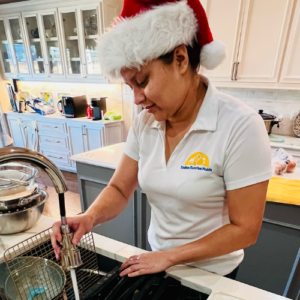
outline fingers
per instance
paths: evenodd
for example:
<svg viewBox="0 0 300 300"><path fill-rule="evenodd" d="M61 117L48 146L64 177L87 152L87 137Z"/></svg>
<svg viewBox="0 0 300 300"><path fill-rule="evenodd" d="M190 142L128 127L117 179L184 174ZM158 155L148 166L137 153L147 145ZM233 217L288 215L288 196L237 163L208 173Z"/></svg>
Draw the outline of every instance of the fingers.
<svg viewBox="0 0 300 300"><path fill-rule="evenodd" d="M136 264L137 265L133 265L126 269L122 272L120 274L121 278L122 277L127 275L131 277L130 275L134 273L138 273L142 268L140 265Z"/></svg>
<svg viewBox="0 0 300 300"><path fill-rule="evenodd" d="M128 266L139 263L140 256L133 256L129 258L125 263L121 265L120 270L126 269Z"/></svg>
<svg viewBox="0 0 300 300"><path fill-rule="evenodd" d="M76 232L75 232L73 236L72 243L73 245L77 245L80 241L83 235L86 233L84 227L82 226L80 226Z"/></svg>
<svg viewBox="0 0 300 300"><path fill-rule="evenodd" d="M51 243L55 253L56 259L59 260L60 248L60 247L57 243L57 241L61 242L62 238L60 230L61 223L60 221L55 223L54 223L52 227L53 231L51 235Z"/></svg>

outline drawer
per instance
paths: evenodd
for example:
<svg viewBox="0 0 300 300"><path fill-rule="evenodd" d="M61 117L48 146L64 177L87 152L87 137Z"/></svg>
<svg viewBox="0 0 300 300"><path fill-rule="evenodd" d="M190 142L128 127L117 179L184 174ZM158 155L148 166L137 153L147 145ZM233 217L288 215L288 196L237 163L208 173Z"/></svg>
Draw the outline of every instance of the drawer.
<svg viewBox="0 0 300 300"><path fill-rule="evenodd" d="M55 164L60 165L58 164L62 165L71 166L71 162L69 158L69 154L68 153L56 152L47 150L42 148L41 151L41 153L49 159Z"/></svg>
<svg viewBox="0 0 300 300"><path fill-rule="evenodd" d="M47 147L58 148L58 150L63 148L64 149L68 150L68 144L67 137L57 137L43 134L39 134L39 138L40 146L43 147Z"/></svg>
<svg viewBox="0 0 300 300"><path fill-rule="evenodd" d="M42 132L50 132L53 134L57 133L61 133L66 134L66 132L65 123L53 122L38 121L39 131Z"/></svg>

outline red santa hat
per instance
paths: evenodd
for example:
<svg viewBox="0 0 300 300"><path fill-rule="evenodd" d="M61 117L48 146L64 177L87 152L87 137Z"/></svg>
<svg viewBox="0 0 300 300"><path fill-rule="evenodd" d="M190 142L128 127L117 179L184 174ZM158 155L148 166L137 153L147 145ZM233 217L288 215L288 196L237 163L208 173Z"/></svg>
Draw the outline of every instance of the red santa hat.
<svg viewBox="0 0 300 300"><path fill-rule="evenodd" d="M98 50L102 73L110 79L117 79L121 77L120 73L123 68L138 68L142 65L171 51L182 44L191 46L195 37L201 47L200 64L207 69L214 69L223 61L226 56L226 47L221 41L214 41L210 30L206 14L199 0L124 0L123 10L113 27L100 37L98 41Z"/></svg>

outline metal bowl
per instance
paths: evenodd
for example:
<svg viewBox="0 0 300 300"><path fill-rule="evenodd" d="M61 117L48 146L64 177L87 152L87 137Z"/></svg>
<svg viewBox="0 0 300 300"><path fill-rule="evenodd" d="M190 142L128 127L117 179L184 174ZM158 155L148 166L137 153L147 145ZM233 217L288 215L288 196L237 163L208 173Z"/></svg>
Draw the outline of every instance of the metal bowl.
<svg viewBox="0 0 300 300"><path fill-rule="evenodd" d="M3 177L7 179L14 179L19 180L26 181L30 184L27 186L23 186L16 183L8 183L0 179L0 196L5 196L14 194L22 192L30 189L34 186L35 179L38 174L38 170L31 166L15 163L8 163L0 165L0 177Z"/></svg>
<svg viewBox="0 0 300 300"><path fill-rule="evenodd" d="M19 257L10 262L9 261L11 275L7 277L5 285L5 293L8 298L12 300L35 299L33 300L54 299L61 292L66 282L66 277L64 272L59 265L50 260L38 257Z"/></svg>
<svg viewBox="0 0 300 300"><path fill-rule="evenodd" d="M36 197L38 198L29 203L28 208L26 206L18 211L18 209L15 209L10 212L2 213L2 215L0 211L0 235L18 233L27 230L37 223L41 216L44 208L44 204L48 198L48 193L42 190L40 195Z"/></svg>

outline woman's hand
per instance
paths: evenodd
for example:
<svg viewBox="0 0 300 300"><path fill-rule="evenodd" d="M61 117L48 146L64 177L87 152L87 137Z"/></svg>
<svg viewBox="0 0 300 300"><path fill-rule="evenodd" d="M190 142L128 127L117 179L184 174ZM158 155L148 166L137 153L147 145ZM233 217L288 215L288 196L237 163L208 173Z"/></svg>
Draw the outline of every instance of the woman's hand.
<svg viewBox="0 0 300 300"><path fill-rule="evenodd" d="M90 232L93 227L93 223L91 218L87 215L84 214L79 216L67 218L67 224L69 225L71 232L73 232L74 233L72 241L73 245L77 245L80 241L83 235ZM53 231L51 235L51 241L55 254L57 260L59 260L60 254L60 247L57 242L61 242L62 240L61 231L60 226L61 228L61 221L55 222L52 227Z"/></svg>
<svg viewBox="0 0 300 300"><path fill-rule="evenodd" d="M122 277L126 275L133 277L141 275L148 274L157 273L166 270L173 265L169 259L169 255L167 251L160 251L158 252L151 252L133 256L131 257L121 266L120 270L125 270L119 275Z"/></svg>

